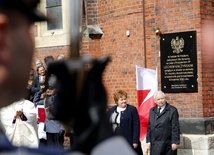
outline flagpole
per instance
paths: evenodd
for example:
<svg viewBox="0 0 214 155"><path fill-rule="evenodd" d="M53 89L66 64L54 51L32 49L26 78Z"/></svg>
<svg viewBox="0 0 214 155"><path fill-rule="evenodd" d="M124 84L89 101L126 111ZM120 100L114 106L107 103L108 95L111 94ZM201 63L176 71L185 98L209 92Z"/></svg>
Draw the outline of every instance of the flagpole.
<svg viewBox="0 0 214 155"><path fill-rule="evenodd" d="M81 36L82 27L81 23L82 17L82 0L69 0L69 6L70 6L69 10L70 30L70 44L69 57L71 58L75 58L80 56L80 45L82 37Z"/></svg>
<svg viewBox="0 0 214 155"><path fill-rule="evenodd" d="M82 0L69 0L69 6L70 6L69 10L70 30L70 42L69 57L74 60L80 58L80 46L82 42L82 8L83 4ZM77 98L79 98L80 95L82 90L85 77L85 73L84 69L80 69L82 70L77 70L76 89L77 94Z"/></svg>

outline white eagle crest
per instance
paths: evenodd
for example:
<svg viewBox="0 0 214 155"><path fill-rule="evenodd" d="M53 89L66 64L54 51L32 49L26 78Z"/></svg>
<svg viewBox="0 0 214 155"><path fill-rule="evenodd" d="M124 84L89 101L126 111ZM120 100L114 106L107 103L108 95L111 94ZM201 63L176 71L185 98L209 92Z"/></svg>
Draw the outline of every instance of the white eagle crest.
<svg viewBox="0 0 214 155"><path fill-rule="evenodd" d="M184 39L182 38L179 39L178 35L175 40L174 37L171 41L171 46L173 50L174 48L173 53L177 53L178 54L182 52L183 52L184 43Z"/></svg>

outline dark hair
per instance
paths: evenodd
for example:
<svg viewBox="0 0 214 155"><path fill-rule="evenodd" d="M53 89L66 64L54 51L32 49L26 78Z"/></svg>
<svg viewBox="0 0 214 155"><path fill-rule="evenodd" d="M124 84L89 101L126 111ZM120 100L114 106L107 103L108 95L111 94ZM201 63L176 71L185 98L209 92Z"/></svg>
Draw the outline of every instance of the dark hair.
<svg viewBox="0 0 214 155"><path fill-rule="evenodd" d="M48 65L49 63L54 61L54 60L53 56L46 56L44 59L45 64Z"/></svg>
<svg viewBox="0 0 214 155"><path fill-rule="evenodd" d="M43 67L41 68L44 68L46 70L44 66L42 65L41 65L37 67L36 70L38 74L39 68Z"/></svg>

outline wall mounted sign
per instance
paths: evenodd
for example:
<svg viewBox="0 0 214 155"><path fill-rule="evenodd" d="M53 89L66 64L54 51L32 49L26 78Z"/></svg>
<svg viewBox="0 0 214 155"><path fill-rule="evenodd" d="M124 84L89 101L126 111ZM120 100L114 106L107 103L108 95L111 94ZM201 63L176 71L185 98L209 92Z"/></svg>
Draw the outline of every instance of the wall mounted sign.
<svg viewBox="0 0 214 155"><path fill-rule="evenodd" d="M172 33L166 34L162 34L160 40L161 62L161 88L163 92L169 93L190 92L198 92L197 70L197 58L196 31L187 31L189 32Z"/></svg>

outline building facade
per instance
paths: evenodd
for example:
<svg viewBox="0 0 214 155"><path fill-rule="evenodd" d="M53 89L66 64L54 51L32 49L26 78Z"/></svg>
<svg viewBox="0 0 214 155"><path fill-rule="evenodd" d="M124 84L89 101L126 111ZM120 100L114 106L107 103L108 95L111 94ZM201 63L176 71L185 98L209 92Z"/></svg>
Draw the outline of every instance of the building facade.
<svg viewBox="0 0 214 155"><path fill-rule="evenodd" d="M107 67L104 74L104 81L108 94L108 103L113 105L113 93L118 89L125 89L128 93L128 102L133 105L137 106L136 80L135 69L136 65L143 67L154 69L158 68L158 85L161 90L160 51L160 38L155 35L154 27L159 27L163 34L191 31L196 31L197 41L197 71L198 91L187 93L183 92L175 93L166 93L168 102L178 108L179 112L182 137L179 152L180 154L189 155L209 155L214 154L214 145L212 144L214 140L214 90L213 69L210 63L207 59L206 51L203 45L204 40L202 27L205 21L213 20L214 16L214 0L120 0L83 0L83 6L82 10L83 16L82 22L83 28L83 37L81 49L81 55L89 55L96 58L100 58L106 56L110 56L112 60ZM48 23L36 23L34 31L36 48L34 58L42 59L49 54L55 57L59 54L64 54L68 56L69 46L69 6L67 0L54 0L54 4L47 0L42 0L40 8L43 12L50 15L57 12L56 16L58 25L48 25Z"/></svg>

